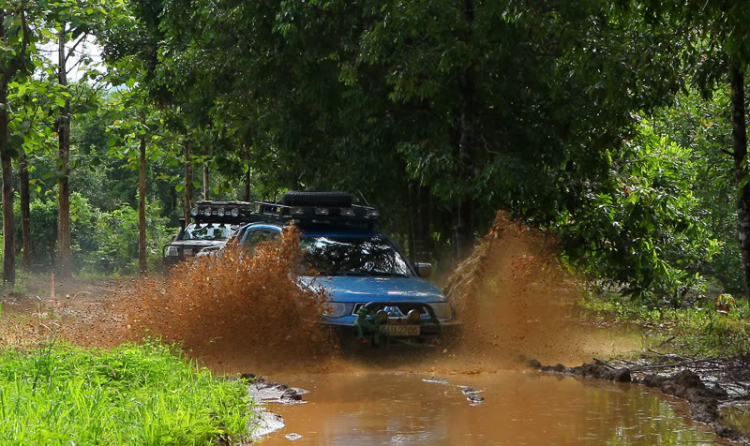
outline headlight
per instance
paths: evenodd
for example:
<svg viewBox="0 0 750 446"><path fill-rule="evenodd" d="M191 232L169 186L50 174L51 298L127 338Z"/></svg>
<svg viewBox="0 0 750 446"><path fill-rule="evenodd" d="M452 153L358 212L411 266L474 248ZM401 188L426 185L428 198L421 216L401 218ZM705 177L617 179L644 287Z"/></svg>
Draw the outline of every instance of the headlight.
<svg viewBox="0 0 750 446"><path fill-rule="evenodd" d="M453 314L453 310L449 303L439 303L429 304L432 308L435 314L438 319L449 319Z"/></svg>
<svg viewBox="0 0 750 446"><path fill-rule="evenodd" d="M326 317L333 318L338 318L346 315L347 309L345 304L332 302L327 304L327 308L323 313Z"/></svg>
<svg viewBox="0 0 750 446"><path fill-rule="evenodd" d="M177 247L175 246L169 246L166 251L166 256L171 257L175 257L179 256L179 252Z"/></svg>

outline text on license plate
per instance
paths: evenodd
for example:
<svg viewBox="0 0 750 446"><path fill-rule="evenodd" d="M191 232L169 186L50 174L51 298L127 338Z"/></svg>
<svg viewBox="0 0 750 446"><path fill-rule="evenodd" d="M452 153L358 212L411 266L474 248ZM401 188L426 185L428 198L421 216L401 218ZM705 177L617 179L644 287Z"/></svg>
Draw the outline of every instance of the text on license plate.
<svg viewBox="0 0 750 446"><path fill-rule="evenodd" d="M380 327L382 331L392 336L420 336L420 325L384 325Z"/></svg>

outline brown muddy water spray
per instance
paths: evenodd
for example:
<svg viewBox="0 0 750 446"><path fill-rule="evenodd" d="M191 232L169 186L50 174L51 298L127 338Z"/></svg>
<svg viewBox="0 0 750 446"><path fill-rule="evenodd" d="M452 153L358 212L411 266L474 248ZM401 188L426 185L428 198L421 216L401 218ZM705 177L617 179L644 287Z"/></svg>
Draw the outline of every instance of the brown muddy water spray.
<svg viewBox="0 0 750 446"><path fill-rule="evenodd" d="M615 348L632 349L633 342L612 338L612 334L580 323L578 303L581 295L580 281L558 261L556 241L546 234L512 221L506 213L498 212L492 228L468 259L460 264L447 283L446 292L457 311L462 316L464 331L462 339L455 346L456 356L471 361L479 371L519 366L527 359L537 359L545 363L563 362L571 365L590 358L597 353L612 353Z"/></svg>
<svg viewBox="0 0 750 446"><path fill-rule="evenodd" d="M166 277L138 280L130 287L125 287L113 299L106 312L112 316L96 327L77 325L67 333L73 340L91 345L113 345L125 341L138 341L146 337L159 338L163 341L179 343L191 357L214 369L251 371L259 364L278 366L317 361L322 353L329 356L336 350L327 332L317 322L326 307L326 296L322 293L299 287L295 275L301 252L299 248L299 230L291 227L286 229L278 241L257 246L251 257L236 246L228 246L220 256L205 257L178 265Z"/></svg>
<svg viewBox="0 0 750 446"><path fill-rule="evenodd" d="M317 322L326 305L326 295L298 287L295 274L301 254L298 229L287 228L279 241L260 245L250 257L231 245L222 256L202 258L176 266L167 277L136 280L109 300L104 316L84 318L68 325L64 336L79 344L109 347L125 341L137 341L149 336L181 344L190 356L219 372L356 372L370 370L401 370L423 372L476 373L521 367L524 359L535 358L545 363L560 362L572 365L613 346L611 333L584 327L576 319L579 289L577 280L558 263L555 242L543 234L511 221L505 213L499 212L491 230L476 248L470 258L460 264L448 281L446 292L463 322L463 334L459 339L416 353L402 349L384 352L366 350L358 354L341 356L337 342Z"/></svg>

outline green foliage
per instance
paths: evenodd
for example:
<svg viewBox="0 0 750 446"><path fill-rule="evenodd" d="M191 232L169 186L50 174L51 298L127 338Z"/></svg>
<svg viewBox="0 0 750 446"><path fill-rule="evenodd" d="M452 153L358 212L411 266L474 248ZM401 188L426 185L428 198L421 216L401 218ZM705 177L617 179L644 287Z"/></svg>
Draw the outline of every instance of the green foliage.
<svg viewBox="0 0 750 446"><path fill-rule="evenodd" d="M676 307L688 291L703 286L702 268L721 248L721 244L710 237L705 220L704 211L692 191L700 164L696 163L691 151L655 134L652 126L643 120L639 133L612 162L610 175L606 181L585 184L583 192L584 202L576 214L561 214L556 229L564 238L567 253L572 257L574 264L581 267L593 278L599 278L622 287L623 293L636 296L651 305L657 305L663 298Z"/></svg>
<svg viewBox="0 0 750 446"><path fill-rule="evenodd" d="M111 212L100 213L96 221L92 238L95 248L85 253L84 257L86 264L84 268L91 271L106 273L133 274L138 271L137 259L138 255L138 212L129 206L124 206ZM147 209L147 256L150 269L156 269L161 266L162 258L162 247L169 242L170 238L176 231L171 231L167 226L167 219L160 216L161 210L158 206L152 203Z"/></svg>
<svg viewBox="0 0 750 446"><path fill-rule="evenodd" d="M246 386L243 382L220 379L191 363L173 348L154 342L142 345L124 345L109 351L87 351L68 346L50 345L27 351L8 349L0 352L0 408L4 421L0 425L0 436L7 445L107 444L176 445L214 445L218 435L226 434L238 439L244 436L253 413Z"/></svg>
<svg viewBox="0 0 750 446"><path fill-rule="evenodd" d="M10 143L28 154L32 179L32 231L40 265L51 266L54 260L58 163L56 124L62 107L72 103L71 185L73 193L73 242L79 269L105 273L132 273L137 250L137 174L141 144L146 146L149 262L155 267L168 231L182 213L182 195L199 188L199 168L210 168L212 199L243 197L239 183L248 178L255 198L274 199L288 189L349 190L383 210L385 230L417 252L422 244L437 252L449 252L461 235L481 234L497 209L504 209L533 226L551 228L563 238L567 258L593 280L617 286L653 306L665 299L677 307L687 291L715 278L731 293L741 290L731 166L723 152L728 145L727 97L721 91L705 104L692 95L675 96L693 79L703 92L716 93L730 63L744 68L749 52L744 28L733 26L748 17L748 7L734 4L725 12L722 2L671 4L655 1L593 2L477 1L458 4L448 0L316 0L307 2L211 0L46 0L26 3L32 26L30 64L9 85ZM85 56L81 62L84 79L67 86L57 83L54 60L36 49L36 43L53 43L64 29L69 42L91 33L104 46L106 73ZM19 51L21 18L15 8L8 18L7 63ZM192 186L185 184L185 163L196 168ZM101 93L105 81L118 88Z"/></svg>
<svg viewBox="0 0 750 446"><path fill-rule="evenodd" d="M74 261L76 269L85 272L108 274L133 274L137 272L138 234L138 212L128 205L123 203L119 208L108 211L91 206L87 198L75 191L71 196L71 213ZM44 270L52 267L55 261L56 249L58 202L54 200L44 201L37 199L31 202L31 230L34 243L35 269ZM161 216L162 211L158 203L152 203L147 209L147 252L150 269L157 269L161 267L162 249L176 230L168 227L168 218ZM16 218L20 218L20 211L16 200ZM20 239L20 227L17 235Z"/></svg>
<svg viewBox="0 0 750 446"><path fill-rule="evenodd" d="M660 111L653 119L654 130L690 150L696 167L696 178L691 190L700 203L701 221L705 223L710 237L718 240L721 244L721 249L703 266L703 274L717 279L726 291L739 295L744 292L741 271L741 258L737 241L739 237L736 204L738 194L733 171L733 162L726 152L732 145L731 137L732 127L727 111L729 107L729 96L727 91L716 91L710 100L704 100L695 92L679 96L675 106Z"/></svg>
<svg viewBox="0 0 750 446"><path fill-rule="evenodd" d="M582 307L591 317L609 319L613 318L618 321L637 324L649 331L650 348L659 348L663 342L668 341L671 349L695 356L718 356L725 357L737 355L745 355L750 353L750 306L747 301L736 302L729 312L718 311L717 302L702 295L694 296L696 304L675 309L658 308L654 309L647 308L639 301L617 293L609 293L605 295L588 294L581 302Z"/></svg>

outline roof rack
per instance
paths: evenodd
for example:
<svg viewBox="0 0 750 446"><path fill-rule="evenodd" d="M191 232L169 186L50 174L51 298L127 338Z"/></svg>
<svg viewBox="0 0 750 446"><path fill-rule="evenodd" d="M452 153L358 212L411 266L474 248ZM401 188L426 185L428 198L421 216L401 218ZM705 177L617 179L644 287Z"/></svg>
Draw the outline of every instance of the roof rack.
<svg viewBox="0 0 750 446"><path fill-rule="evenodd" d="M379 211L372 207L352 204L353 199L350 194L338 192L289 192L280 203L258 201L258 213L265 218L284 221L289 220L296 220L301 224L344 224L373 225L380 215Z"/></svg>
<svg viewBox="0 0 750 446"><path fill-rule="evenodd" d="M216 222L235 223L252 222L261 220L260 216L254 211L255 203L235 201L200 201L191 209L190 214L194 219L198 223Z"/></svg>

